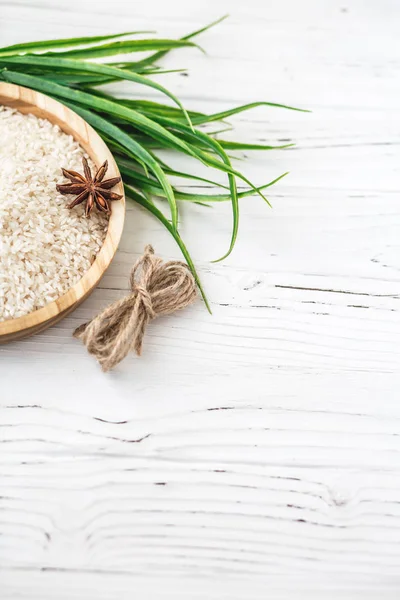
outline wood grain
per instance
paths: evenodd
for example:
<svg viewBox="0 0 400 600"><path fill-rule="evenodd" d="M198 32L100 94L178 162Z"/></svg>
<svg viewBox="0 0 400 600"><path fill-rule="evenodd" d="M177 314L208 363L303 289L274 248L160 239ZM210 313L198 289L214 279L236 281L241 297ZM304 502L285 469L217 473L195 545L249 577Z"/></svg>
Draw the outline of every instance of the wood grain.
<svg viewBox="0 0 400 600"><path fill-rule="evenodd" d="M103 245L87 273L64 295L40 309L20 318L0 322L0 343L10 342L39 332L53 325L72 312L95 288L104 274L115 254L122 234L124 219L124 210L125 202L123 186L121 182L117 188L122 197L118 202L114 203L105 240ZM38 92L12 84L0 83L0 104L14 108L24 114L33 114L40 118L44 118L57 125L64 131L74 137L80 144L98 167L107 159L109 165L109 173L113 176L120 176L116 162L103 141L93 128L74 112L60 103Z"/></svg>
<svg viewBox="0 0 400 600"><path fill-rule="evenodd" d="M223 138L272 142L291 140L298 145L283 152L251 153L239 166L260 185L286 171L291 173L270 191L271 211L258 197L242 200L238 248L225 263L210 263L227 249L232 216L229 206L181 206L182 234L193 254L214 310L211 318L200 303L176 316L154 322L148 329L142 358L129 357L115 373L105 376L79 343L71 339L73 329L127 291L129 270L148 242L165 258L180 258L179 251L157 222L134 204L128 204L123 237L114 261L96 291L74 313L41 335L0 348L0 510L0 587L2 600L130 600L137 597L146 600L397 600L400 592L400 379L399 366L400 308L399 99L400 87L399 4L395 2L284 0L277 2L207 0L189 6L181 0L99 3L24 1L1 3L0 33L4 44L40 37L83 35L133 29L157 29L162 37L180 37L229 11L231 18L197 40L209 54L186 48L162 60L166 68L189 67L189 76L172 73L157 79L179 95L187 108L214 112L257 99L288 103L313 110L307 114L261 108L234 118L235 132L224 132ZM136 85L113 87L129 97L138 93ZM184 171L190 164L169 155L164 157Z"/></svg>

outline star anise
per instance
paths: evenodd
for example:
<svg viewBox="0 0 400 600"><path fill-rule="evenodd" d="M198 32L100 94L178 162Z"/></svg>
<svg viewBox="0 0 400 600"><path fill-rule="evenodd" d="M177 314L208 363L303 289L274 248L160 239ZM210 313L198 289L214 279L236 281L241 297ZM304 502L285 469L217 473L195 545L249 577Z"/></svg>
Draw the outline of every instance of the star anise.
<svg viewBox="0 0 400 600"><path fill-rule="evenodd" d="M67 184L56 185L56 189L62 194L78 195L67 207L72 208L86 201L85 213L88 218L95 204L99 210L108 214L111 213L110 201L119 200L122 196L109 190L122 180L118 177L103 180L108 168L108 161L106 160L93 177L87 160L84 156L82 160L83 164L84 176L75 171L62 169L63 175L72 182Z"/></svg>

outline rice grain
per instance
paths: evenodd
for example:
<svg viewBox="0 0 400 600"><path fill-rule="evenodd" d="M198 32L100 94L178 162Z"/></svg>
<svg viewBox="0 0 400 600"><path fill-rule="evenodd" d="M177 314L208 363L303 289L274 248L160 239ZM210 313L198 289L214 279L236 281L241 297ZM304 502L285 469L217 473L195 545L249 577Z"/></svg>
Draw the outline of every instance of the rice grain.
<svg viewBox="0 0 400 600"><path fill-rule="evenodd" d="M57 192L56 184L64 181L61 167L82 172L82 156L87 156L81 146L73 138L48 121L31 115L24 115L13 109L0 105L0 322L26 315L57 299L78 282L90 267L104 241L108 225L108 217L94 210L88 220L84 214L84 204L71 210L67 209L68 199ZM92 170L94 165L89 161Z"/></svg>

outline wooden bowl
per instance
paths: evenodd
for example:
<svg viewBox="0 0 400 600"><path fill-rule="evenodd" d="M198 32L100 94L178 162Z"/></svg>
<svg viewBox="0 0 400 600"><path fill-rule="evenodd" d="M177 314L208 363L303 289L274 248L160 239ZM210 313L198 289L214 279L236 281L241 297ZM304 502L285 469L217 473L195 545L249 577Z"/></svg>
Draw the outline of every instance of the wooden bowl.
<svg viewBox="0 0 400 600"><path fill-rule="evenodd" d="M37 333L56 323L76 308L95 288L111 262L116 252L123 230L125 211L125 199L122 182L116 186L115 191L123 196L121 200L112 202L112 210L107 233L104 243L93 264L80 281L61 297L42 308L22 317L0 322L0 343L7 342ZM0 104L15 108L22 113L31 113L41 118L45 118L57 125L65 132L72 135L85 150L98 168L107 158L109 167L106 175L112 177L120 175L117 165L109 149L93 128L74 112L60 103L38 92L12 84L0 83Z"/></svg>

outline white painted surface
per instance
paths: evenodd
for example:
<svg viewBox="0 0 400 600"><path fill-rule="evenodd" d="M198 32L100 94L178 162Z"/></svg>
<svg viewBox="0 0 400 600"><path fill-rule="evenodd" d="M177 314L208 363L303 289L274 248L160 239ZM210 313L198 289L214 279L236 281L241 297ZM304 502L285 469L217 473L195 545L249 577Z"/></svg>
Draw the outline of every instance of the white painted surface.
<svg viewBox="0 0 400 600"><path fill-rule="evenodd" d="M311 115L262 108L234 119L237 139L295 140L298 148L278 153L253 153L242 167L259 184L289 169L292 174L272 190L273 212L257 198L243 200L240 236L236 251L226 263L210 264L226 249L230 231L230 208L185 207L183 233L199 267L213 307L213 318L200 305L150 326L143 359L128 358L115 373L105 376L71 334L74 328L126 289L129 267L149 241L163 257L179 257L179 251L157 223L135 206L130 206L120 252L98 291L77 311L57 327L32 339L0 348L0 508L0 594L2 599L75 600L144 600L397 599L400 594L400 406L399 398L400 140L400 4L394 0L242 2L217 0L189 3L182 0L104 1L0 0L1 44L31 39L149 28L167 36L179 36L229 11L232 18L199 39L209 56L188 49L170 55L163 64L190 67L190 77L171 74L163 79L190 107L214 111L259 98L312 108Z"/></svg>

